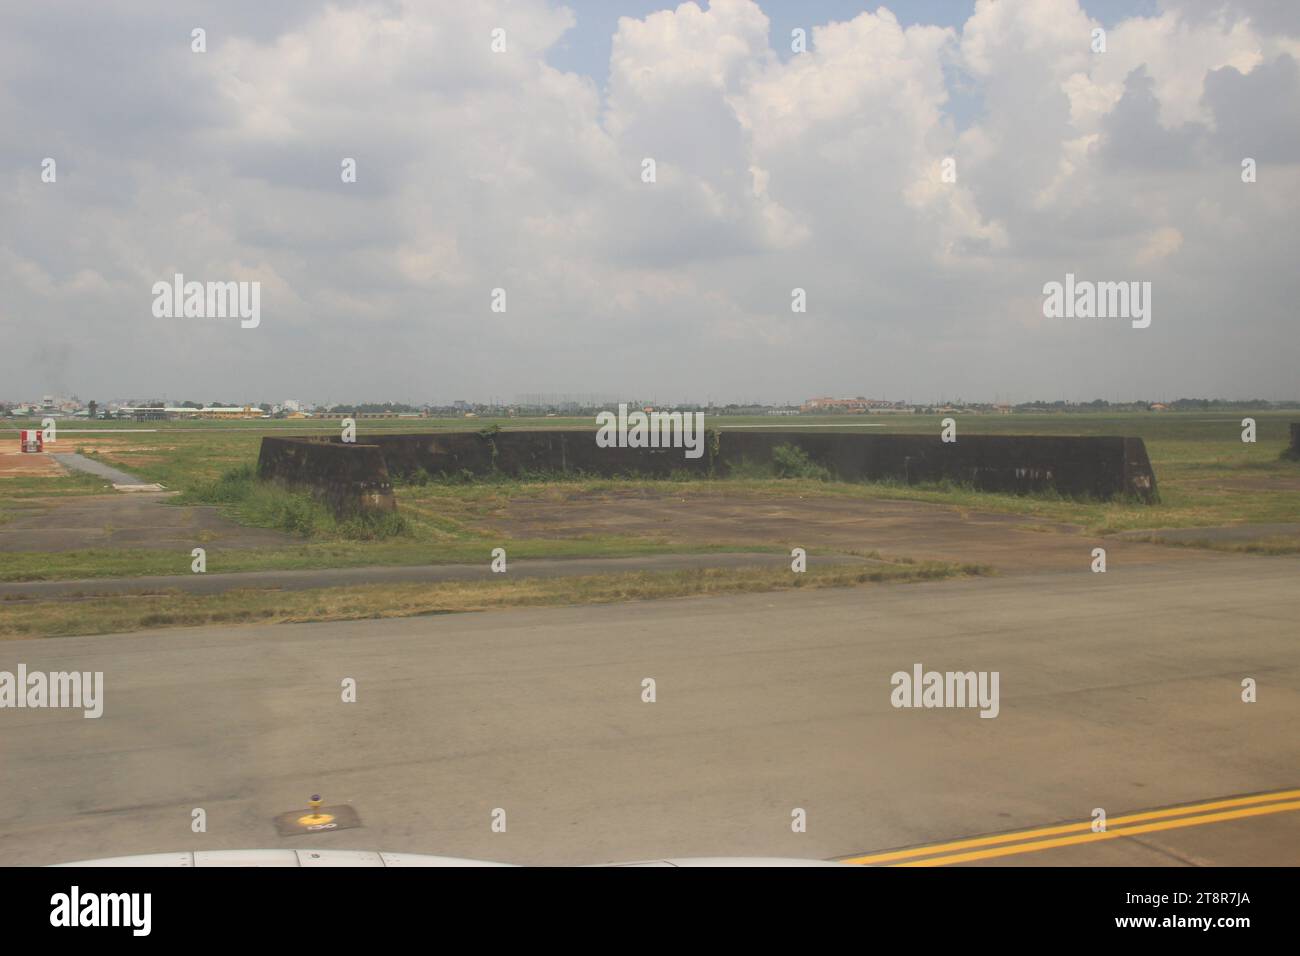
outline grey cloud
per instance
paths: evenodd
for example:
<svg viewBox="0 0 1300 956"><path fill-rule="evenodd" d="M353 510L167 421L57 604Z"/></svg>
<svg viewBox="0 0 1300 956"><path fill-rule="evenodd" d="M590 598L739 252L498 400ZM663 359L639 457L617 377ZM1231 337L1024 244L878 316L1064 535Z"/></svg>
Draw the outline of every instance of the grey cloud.
<svg viewBox="0 0 1300 956"><path fill-rule="evenodd" d="M1193 124L1184 124L1172 129L1165 129L1159 122L1159 106L1153 91L1154 85L1144 66L1130 72L1126 79L1124 95L1105 120L1102 153L1105 162L1111 167L1153 170L1175 170L1195 164L1197 150L1204 131Z"/></svg>
<svg viewBox="0 0 1300 956"><path fill-rule="evenodd" d="M1300 161L1300 71L1294 58L1284 54L1244 75L1231 66L1212 71L1206 77L1203 101L1214 113L1216 131L1213 140L1225 156L1238 159L1249 155L1262 164L1295 163Z"/></svg>
<svg viewBox="0 0 1300 956"><path fill-rule="evenodd" d="M1246 19L1263 31L1291 35L1300 35L1300 5L1291 0L1163 0L1161 6L1166 9L1174 10L1191 20L1207 21L1212 20L1224 20L1230 23Z"/></svg>

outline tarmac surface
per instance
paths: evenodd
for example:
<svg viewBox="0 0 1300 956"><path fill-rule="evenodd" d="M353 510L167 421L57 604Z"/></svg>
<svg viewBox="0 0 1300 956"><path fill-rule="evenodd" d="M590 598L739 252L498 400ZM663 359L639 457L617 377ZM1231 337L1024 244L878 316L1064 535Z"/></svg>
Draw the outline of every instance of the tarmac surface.
<svg viewBox="0 0 1300 956"><path fill-rule="evenodd" d="M512 862L563 864L694 856L848 857L1087 820L1100 807L1113 819L1175 804L1216 801L1300 787L1299 558L1214 554L1161 567L1145 564L903 585L323 624L204 628L0 643L0 671L103 671L103 717L86 720L81 709L0 709L0 863L32 864L184 849L290 848L396 850ZM1300 864L1300 816L1277 797L1267 813L1228 818L1198 813L1190 825L956 864ZM999 672L999 714L986 720L976 708L893 707L892 674L925 670ZM311 793L356 810L361 826L310 837L279 837L273 819L304 806ZM206 833L190 830L195 808L206 811ZM791 832L794 810L806 812L807 832ZM1245 679L1256 681L1257 702L1242 702ZM491 830L497 808L507 811L506 833ZM655 702L642 701L646 678L655 680ZM356 702L343 702L346 682L355 680Z"/></svg>

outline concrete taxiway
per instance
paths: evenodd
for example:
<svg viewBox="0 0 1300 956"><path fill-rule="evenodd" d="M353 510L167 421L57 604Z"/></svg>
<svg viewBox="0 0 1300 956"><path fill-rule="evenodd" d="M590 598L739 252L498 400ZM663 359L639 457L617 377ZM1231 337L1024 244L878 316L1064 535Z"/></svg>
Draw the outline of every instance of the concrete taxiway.
<svg viewBox="0 0 1300 956"><path fill-rule="evenodd" d="M1100 807L1112 819L1146 810L1300 787L1300 557L1216 555L1191 562L885 586L345 623L195 629L0 643L0 669L103 671L104 715L86 720L80 710L0 709L0 863L32 864L181 849L293 848L302 837L277 837L273 818L304 806L311 793L356 810L362 825L312 839L331 848L405 851L524 863L589 863L679 856L848 857L1087 820ZM1281 811L958 863L1300 863L1300 813ZM891 675L917 664L940 671L999 671L1000 708L994 720L973 709L897 709L891 705ZM791 832L794 810L806 812L807 832ZM1246 678L1256 682L1256 703L1241 700ZM190 829L196 808L206 815L206 833ZM506 832L492 831L496 809L505 810ZM643 702L644 680L654 680L656 702ZM346 682L355 681L356 703L343 702Z"/></svg>

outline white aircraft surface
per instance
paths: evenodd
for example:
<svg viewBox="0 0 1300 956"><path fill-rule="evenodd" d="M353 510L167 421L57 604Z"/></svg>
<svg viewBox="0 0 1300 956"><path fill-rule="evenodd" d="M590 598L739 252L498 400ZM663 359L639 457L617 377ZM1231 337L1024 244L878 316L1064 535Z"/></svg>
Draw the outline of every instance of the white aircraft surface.
<svg viewBox="0 0 1300 956"><path fill-rule="evenodd" d="M255 849L220 851L184 851L172 853L148 854L85 860L54 865L65 867L419 867L456 867L511 866L515 864L430 855L368 851L332 850ZM653 860L603 865L621 866L714 867L791 867L842 866L833 861L756 857L706 857Z"/></svg>

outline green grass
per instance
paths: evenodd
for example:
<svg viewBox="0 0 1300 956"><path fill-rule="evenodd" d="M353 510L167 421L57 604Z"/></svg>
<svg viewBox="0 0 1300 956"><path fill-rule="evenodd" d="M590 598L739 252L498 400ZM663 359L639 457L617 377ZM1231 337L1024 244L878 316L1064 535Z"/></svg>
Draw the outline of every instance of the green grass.
<svg viewBox="0 0 1300 956"><path fill-rule="evenodd" d="M267 528L312 539L381 540L411 535L410 525L402 514L393 512L376 513L370 512L336 516L332 510L306 492L287 489L274 483L258 481L252 464L243 464L230 469L216 479L198 481L175 499L177 504L217 504L224 514L247 526Z"/></svg>
<svg viewBox="0 0 1300 956"><path fill-rule="evenodd" d="M1177 547L1204 549L1234 553L1274 555L1300 554L1300 538L1277 536L1265 536L1249 541L1228 541L1209 538L1183 539L1167 539L1154 534L1134 536L1128 539L1138 541Z"/></svg>
<svg viewBox="0 0 1300 956"><path fill-rule="evenodd" d="M1258 443L1247 445L1240 441L1240 420L1246 413L1187 412L1107 415L1087 413L995 416L957 416L958 434L1129 435L1144 438L1162 492L1191 480L1227 475L1297 475L1296 464L1278 458L1288 443L1288 422L1300 419L1300 412L1261 411L1249 413L1258 423ZM178 422L139 423L78 423L89 431L62 439L69 446L99 447L101 460L148 480L183 491L198 482L214 480L233 467L255 463L263 434L337 434L337 426L307 420L224 423ZM775 427L788 430L847 431L858 433L939 433L941 416L900 415L896 416L803 416L777 419L740 416L714 416L706 419L709 428ZM595 428L591 419L388 419L359 421L359 442L368 434L455 431L482 431L495 425L512 429ZM5 479L0 489L22 480L26 489L50 493L37 479ZM128 427L154 430L149 432L115 433L103 429Z"/></svg>
<svg viewBox="0 0 1300 956"><path fill-rule="evenodd" d="M902 562L865 568L858 566L824 566L796 575L780 569L708 569L688 571L640 572L545 579L525 578L429 584L370 585L283 592L243 590L217 595L170 593L146 595L93 597L61 601L0 601L0 639L124 632L145 628L372 619L529 606L564 606L693 596L767 592L795 588L849 587L872 583L909 583L988 573L982 566L935 562Z"/></svg>
<svg viewBox="0 0 1300 956"><path fill-rule="evenodd" d="M1259 443L1240 442L1240 413L1187 413L958 416L958 433L1132 435L1144 438L1162 496L1159 505L1067 499L1053 494L1018 495L981 492L955 485L910 486L896 482L842 483L822 480L814 464L787 454L778 466L786 478L773 478L771 468L756 468L723 481L683 477L665 480L538 476L489 480L417 479L396 486L400 520L387 525L340 521L308 496L261 485L251 479L262 435L336 432L337 426L311 422L141 423L149 432L93 432L129 426L124 423L78 423L88 431L61 439L70 448L80 445L109 464L180 492L177 504L212 503L241 523L291 532L294 540L282 547L263 550L210 552L209 571L482 561L497 545L520 557L629 556L670 552L775 551L779 547L738 547L721 539L691 546L674 543L652 531L561 539L531 538L507 540L490 530L494 516L505 514L513 500L670 492L673 499L804 497L911 500L961 509L1016 514L1044 525L1075 524L1095 533L1247 523L1300 522L1300 463L1280 459L1295 412L1257 412ZM189 573L189 553L88 550L58 554L0 554L0 580L114 575ZM711 417L710 428L761 425L797 430L820 425L861 433L900 432L939 433L939 416L827 416L790 419ZM36 499L95 493L107 488L102 480L81 474L54 478L23 477L0 480L0 524ZM367 434L449 429L595 427L589 419L475 420L362 420L358 422L361 442ZM1289 547L1285 539L1269 543L1271 548ZM855 428L866 422L881 428Z"/></svg>
<svg viewBox="0 0 1300 956"><path fill-rule="evenodd" d="M207 550L207 573L436 564L487 564L494 547L506 547L510 559L620 558L662 554L775 553L789 550L778 546L677 544L626 537L586 537L574 539L531 539L511 541L491 536L433 544L425 540L308 542L295 547L248 550ZM191 574L190 550L134 549L87 549L61 552L0 552L0 581L28 581Z"/></svg>
<svg viewBox="0 0 1300 956"><path fill-rule="evenodd" d="M340 522L309 496L254 482L238 467L177 497L187 504L211 503L226 515L249 524L291 532L294 536L283 546L243 550L215 548L202 539L195 542L208 548L207 571L295 570L366 566L488 562L493 547L505 547L510 558L569 558L630 557L668 553L775 552L785 548L723 543L682 544L657 535L608 534L563 538L536 537L511 540L487 527L492 516L515 499L587 491L587 484L578 480L541 483L496 482L478 485L432 484L399 489L400 533L382 535L355 530L347 521ZM191 573L190 549L98 549L58 552L0 552L0 582ZM596 488L616 489L621 483L609 478L592 486Z"/></svg>
<svg viewBox="0 0 1300 956"><path fill-rule="evenodd" d="M0 510L4 510L10 502L38 498L90 495L112 492L111 484L102 478L82 472L47 476L25 475L0 479Z"/></svg>

